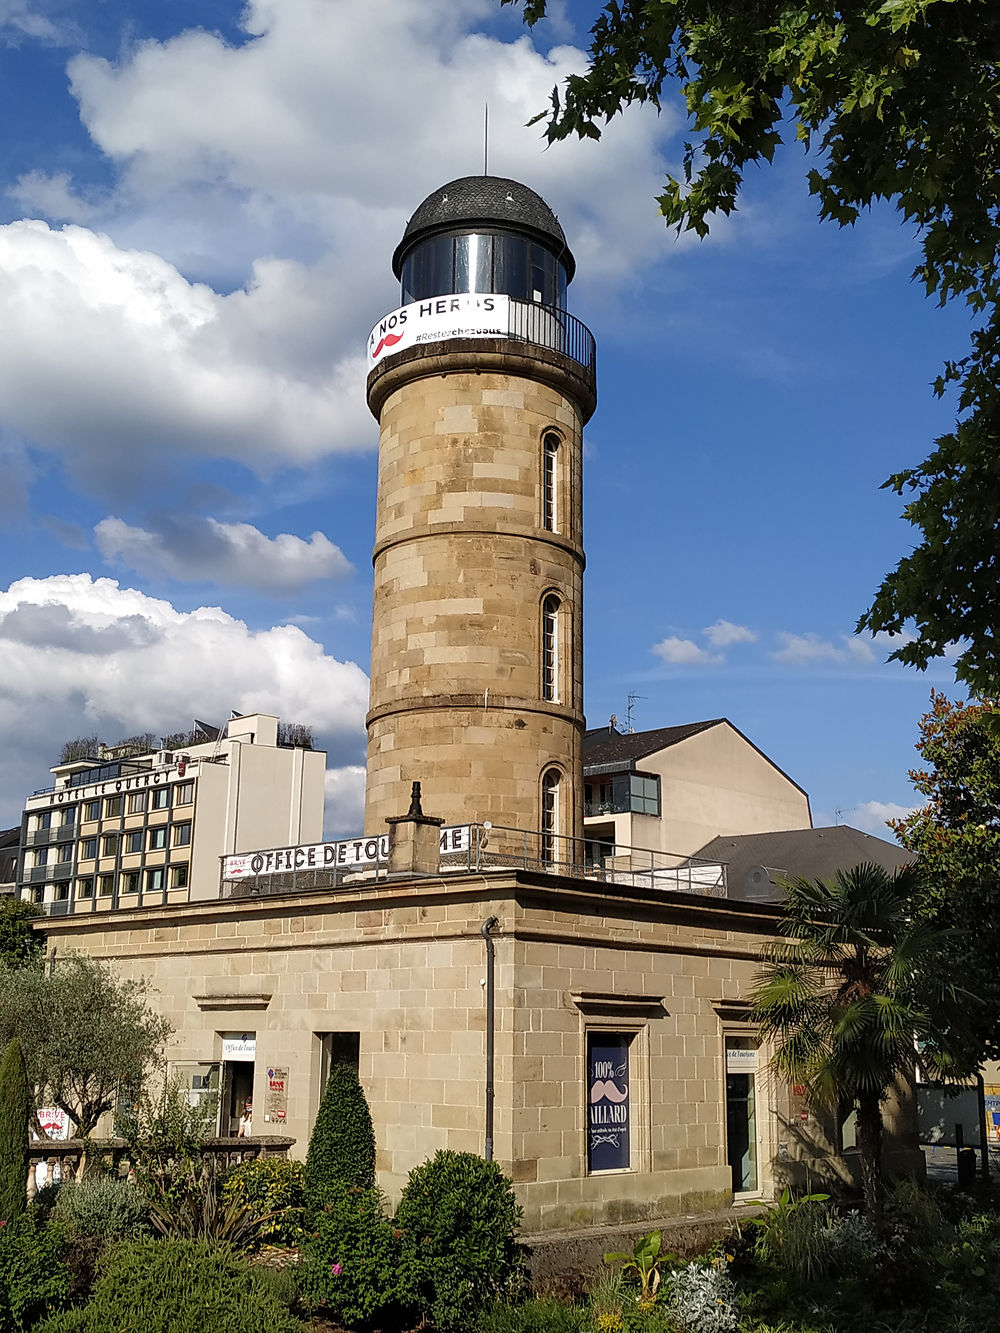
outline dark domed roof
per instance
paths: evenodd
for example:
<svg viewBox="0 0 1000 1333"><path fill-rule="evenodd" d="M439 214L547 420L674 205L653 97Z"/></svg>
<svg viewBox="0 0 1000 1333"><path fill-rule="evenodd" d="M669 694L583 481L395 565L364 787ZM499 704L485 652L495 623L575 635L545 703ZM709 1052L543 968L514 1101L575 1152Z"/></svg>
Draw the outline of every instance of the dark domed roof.
<svg viewBox="0 0 1000 1333"><path fill-rule="evenodd" d="M455 180L437 189L424 200L409 220L402 239L394 252L392 265L395 276L400 277L404 258L417 242L435 233L500 225L509 230L525 234L539 241L557 256L566 269L567 280L571 280L575 270L575 261L567 246L564 233L554 213L539 195L524 185L511 179L493 176L470 176Z"/></svg>

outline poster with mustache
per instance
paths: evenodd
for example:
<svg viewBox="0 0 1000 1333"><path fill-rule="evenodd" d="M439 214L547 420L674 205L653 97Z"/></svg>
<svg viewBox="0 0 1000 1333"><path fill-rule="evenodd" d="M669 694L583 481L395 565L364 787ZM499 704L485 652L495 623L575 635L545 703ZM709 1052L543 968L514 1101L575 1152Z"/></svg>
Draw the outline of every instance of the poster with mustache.
<svg viewBox="0 0 1000 1333"><path fill-rule="evenodd" d="M627 1168L630 1164L629 1034L593 1034L588 1037L588 1170L595 1171Z"/></svg>

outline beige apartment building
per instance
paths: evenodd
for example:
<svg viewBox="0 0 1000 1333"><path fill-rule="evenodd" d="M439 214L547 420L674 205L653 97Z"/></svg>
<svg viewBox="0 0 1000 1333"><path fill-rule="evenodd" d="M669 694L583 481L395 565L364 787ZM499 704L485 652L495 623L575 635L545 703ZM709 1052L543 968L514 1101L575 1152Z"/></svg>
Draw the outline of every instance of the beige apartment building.
<svg viewBox="0 0 1000 1333"><path fill-rule="evenodd" d="M52 916L174 904L218 895L220 856L267 843L297 843L322 837L325 753L278 741L279 721L274 715L252 714L233 718L223 729L205 728L181 746L136 752L136 747L101 748L98 754L53 766L54 784L28 797L22 819L21 848L17 879L19 896L39 904Z"/></svg>
<svg viewBox="0 0 1000 1333"><path fill-rule="evenodd" d="M620 732L613 726L586 731L583 742L583 769L585 788L584 825L587 839L599 845L646 848L683 857L696 855L715 837L812 828L808 794L724 717L705 721L638 732Z"/></svg>

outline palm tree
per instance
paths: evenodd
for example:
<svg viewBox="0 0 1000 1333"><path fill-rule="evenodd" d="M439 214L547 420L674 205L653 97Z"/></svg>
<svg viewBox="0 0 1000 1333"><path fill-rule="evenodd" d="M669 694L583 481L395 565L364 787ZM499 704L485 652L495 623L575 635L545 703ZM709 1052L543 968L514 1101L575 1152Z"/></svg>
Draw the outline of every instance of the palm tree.
<svg viewBox="0 0 1000 1333"><path fill-rule="evenodd" d="M804 1085L808 1102L815 1107L856 1106L865 1212L873 1226L881 1226L883 1191L882 1166L883 1102L899 1080L912 1077L916 1063L938 1074L963 1074L975 1068L962 1017L973 998L953 984L941 961L943 945L950 934L919 916L922 887L920 867L911 864L892 873L875 864L862 864L824 881L796 878L785 882L786 914L779 928L783 937L768 949L763 970L751 996L751 1014L763 1039L773 1044L772 1066L782 1077Z"/></svg>

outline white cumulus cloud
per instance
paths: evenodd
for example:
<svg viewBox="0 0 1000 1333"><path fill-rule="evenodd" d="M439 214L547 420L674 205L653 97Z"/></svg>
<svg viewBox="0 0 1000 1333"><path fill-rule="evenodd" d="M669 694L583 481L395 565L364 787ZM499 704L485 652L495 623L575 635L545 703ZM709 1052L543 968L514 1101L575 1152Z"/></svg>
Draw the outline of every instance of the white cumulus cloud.
<svg viewBox="0 0 1000 1333"><path fill-rule="evenodd" d="M364 813L366 771L364 765L349 765L341 768L328 770L326 777L326 790L324 835L328 840L373 831L364 829L363 821Z"/></svg>
<svg viewBox="0 0 1000 1333"><path fill-rule="evenodd" d="M753 630L746 626L738 625L720 618L715 624L707 627L702 631L705 637L713 647L720 648L740 643L751 643L756 642L758 636Z"/></svg>
<svg viewBox="0 0 1000 1333"><path fill-rule="evenodd" d="M777 636L780 647L771 654L775 660L789 664L846 663L864 665L873 663L878 660L872 646L872 639L859 636L841 635L836 641L825 639L812 632L798 634L782 631Z"/></svg>
<svg viewBox="0 0 1000 1333"><path fill-rule="evenodd" d="M315 334L316 292L310 292L301 264L261 264L249 288L221 297L205 284L189 283L172 265L153 253L119 250L108 237L74 225L57 231L38 221L21 221L0 228L0 422L25 437L63 452L69 465L88 485L101 478L120 484L169 463L171 451L236 458L265 473L279 462L305 462L333 451L371 446L375 437L363 401L364 356L345 358L335 365L321 356L302 357L298 343L281 347L281 327L302 317Z"/></svg>
<svg viewBox="0 0 1000 1333"><path fill-rule="evenodd" d="M336 661L301 630L289 624L254 630L216 606L186 612L113 581L82 574L20 579L0 594L0 728L6 739L0 758L0 822L16 820L24 795L43 785L65 739L96 733L109 740L147 730L163 735L189 725L193 715L225 721L231 710L267 712L314 726L318 742L333 753L333 764L356 764L363 751L363 725L368 696L367 678L357 663Z"/></svg>
<svg viewBox="0 0 1000 1333"><path fill-rule="evenodd" d="M99 551L107 559L142 574L188 582L207 581L231 586L248 587L263 592L287 592L297 590L314 580L341 577L352 568L340 549L318 530L307 541L286 532L271 539L249 523L223 523L213 518L170 518L154 531L128 524L115 516L99 521L94 530Z"/></svg>
<svg viewBox="0 0 1000 1333"><path fill-rule="evenodd" d="M892 840L893 834L887 827L887 821L891 819L901 819L912 813L915 808L901 805L896 803L871 800L859 804L845 813L845 821L854 827L887 839Z"/></svg>
<svg viewBox="0 0 1000 1333"><path fill-rule="evenodd" d="M650 650L665 662L671 665L715 665L722 661L721 656L710 654L692 640L671 636L655 644Z"/></svg>

